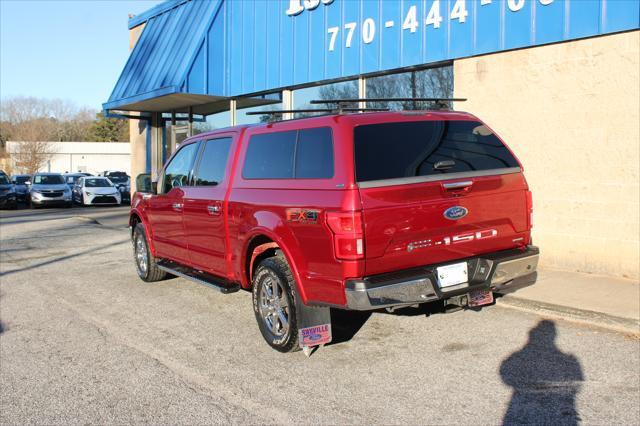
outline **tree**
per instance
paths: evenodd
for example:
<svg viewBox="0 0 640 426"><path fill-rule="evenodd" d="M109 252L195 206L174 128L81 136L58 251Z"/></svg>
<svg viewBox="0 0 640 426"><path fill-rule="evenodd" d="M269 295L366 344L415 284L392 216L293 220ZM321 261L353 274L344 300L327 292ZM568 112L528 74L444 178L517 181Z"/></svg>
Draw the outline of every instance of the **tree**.
<svg viewBox="0 0 640 426"><path fill-rule="evenodd" d="M96 118L89 130L90 137L93 141L104 142L110 142L129 141L129 126L127 120L112 118L106 118L102 112L96 114Z"/></svg>
<svg viewBox="0 0 640 426"><path fill-rule="evenodd" d="M51 142L41 141L22 141L17 143L16 148L10 154L13 158L16 169L22 173L33 174L42 169L57 151L55 144Z"/></svg>
<svg viewBox="0 0 640 426"><path fill-rule="evenodd" d="M90 129L96 112L86 108L79 108L69 101L58 99L48 99L17 96L19 97L4 98L0 103L0 136L8 140L23 141L84 141L91 139Z"/></svg>

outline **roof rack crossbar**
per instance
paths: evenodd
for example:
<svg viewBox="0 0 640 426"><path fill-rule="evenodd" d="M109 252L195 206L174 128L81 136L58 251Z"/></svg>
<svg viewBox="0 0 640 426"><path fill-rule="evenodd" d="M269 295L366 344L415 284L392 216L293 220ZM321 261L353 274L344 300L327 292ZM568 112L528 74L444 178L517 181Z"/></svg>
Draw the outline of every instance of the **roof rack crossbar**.
<svg viewBox="0 0 640 426"><path fill-rule="evenodd" d="M277 115L287 113L330 113L353 112L358 112L363 111L367 112L378 111L389 111L389 108L369 108L347 107L340 107L336 108L307 109L276 110L254 111L244 113L247 115Z"/></svg>
<svg viewBox="0 0 640 426"><path fill-rule="evenodd" d="M274 115L288 113L297 113L320 112L332 112L335 110L327 107L322 109L301 109L279 110L272 110L256 111L246 112L245 115Z"/></svg>
<svg viewBox="0 0 640 426"><path fill-rule="evenodd" d="M460 102L467 101L467 98L414 98L408 97L406 98L363 98L341 99L319 100L311 100L309 104L341 104L350 103L373 102Z"/></svg>
<svg viewBox="0 0 640 426"><path fill-rule="evenodd" d="M441 110L450 108L449 102L462 102L468 100L465 98L415 98L407 97L405 98L365 98L343 99L317 100L312 100L310 104L325 104L329 105L333 104L337 105L339 109L343 109L344 105L365 103L370 102L388 103L393 102L431 102L435 103L437 109Z"/></svg>

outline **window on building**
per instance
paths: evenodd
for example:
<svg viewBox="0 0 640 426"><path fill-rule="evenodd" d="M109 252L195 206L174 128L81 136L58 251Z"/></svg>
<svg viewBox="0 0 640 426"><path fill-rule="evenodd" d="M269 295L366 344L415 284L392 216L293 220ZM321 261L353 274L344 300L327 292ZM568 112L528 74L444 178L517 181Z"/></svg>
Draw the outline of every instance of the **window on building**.
<svg viewBox="0 0 640 426"><path fill-rule="evenodd" d="M219 184L224 178L229 152L232 140L231 138L221 138L206 141L195 175L195 186L213 186Z"/></svg>
<svg viewBox="0 0 640 426"><path fill-rule="evenodd" d="M358 98L358 83L356 79L351 81L341 82L295 90L293 93L293 99L294 109L325 109L332 106L320 104L311 104L311 100L328 100L337 99ZM294 118L300 118L317 115L319 115L309 111L304 113L296 113ZM321 112L320 114L326 114L326 112Z"/></svg>
<svg viewBox="0 0 640 426"><path fill-rule="evenodd" d="M269 114L259 115L247 115L247 112L270 111L279 110L283 110L282 96L281 92L267 94L256 98L241 98L237 100L237 105L236 120L237 124L250 124L263 123L271 121L279 121L278 116L273 117Z"/></svg>
<svg viewBox="0 0 640 426"><path fill-rule="evenodd" d="M231 124L230 112L228 111L224 111L206 116L205 122L198 123L194 123L194 134L198 134L222 128L229 127Z"/></svg>
<svg viewBox="0 0 640 426"><path fill-rule="evenodd" d="M449 98L453 96L453 66L442 67L411 71L402 73L385 75L366 79L366 98ZM415 110L430 109L436 107L431 103L411 101L407 102L394 102L388 103L368 102L366 106L374 108L389 108L393 110Z"/></svg>

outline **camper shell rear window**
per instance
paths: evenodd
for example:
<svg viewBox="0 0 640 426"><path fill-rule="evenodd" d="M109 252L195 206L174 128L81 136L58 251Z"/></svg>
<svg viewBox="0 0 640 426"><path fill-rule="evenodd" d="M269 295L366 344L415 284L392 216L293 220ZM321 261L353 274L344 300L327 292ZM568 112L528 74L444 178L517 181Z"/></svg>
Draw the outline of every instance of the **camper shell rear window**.
<svg viewBox="0 0 640 426"><path fill-rule="evenodd" d="M434 180L462 173L480 173L491 170L519 168L519 164L509 150L487 126L477 121L462 121L434 120L375 124L358 126L354 131L354 144L357 182L368 182L423 177L430 177Z"/></svg>

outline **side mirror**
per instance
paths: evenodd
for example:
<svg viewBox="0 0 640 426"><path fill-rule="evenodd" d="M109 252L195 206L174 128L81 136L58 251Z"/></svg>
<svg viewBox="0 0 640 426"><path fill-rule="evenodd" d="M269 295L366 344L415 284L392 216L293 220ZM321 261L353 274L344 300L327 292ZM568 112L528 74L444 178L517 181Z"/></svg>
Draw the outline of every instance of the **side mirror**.
<svg viewBox="0 0 640 426"><path fill-rule="evenodd" d="M25 181L25 185L28 186L30 186L32 184L30 180L26 180L28 181Z"/></svg>
<svg viewBox="0 0 640 426"><path fill-rule="evenodd" d="M148 172L143 174L139 174L136 178L136 191L143 193L148 193L157 194L157 183L151 181L151 176Z"/></svg>

